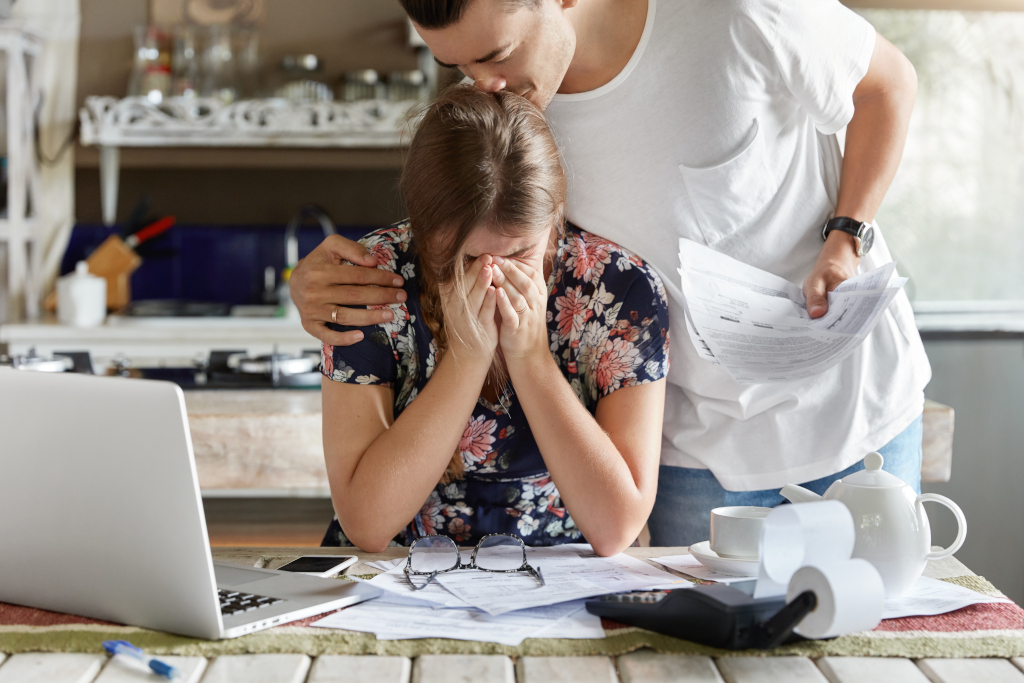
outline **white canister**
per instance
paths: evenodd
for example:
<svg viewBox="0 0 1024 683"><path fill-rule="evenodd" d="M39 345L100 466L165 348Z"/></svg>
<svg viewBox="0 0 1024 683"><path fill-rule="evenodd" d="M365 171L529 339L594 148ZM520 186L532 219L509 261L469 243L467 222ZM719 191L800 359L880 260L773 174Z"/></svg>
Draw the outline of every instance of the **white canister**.
<svg viewBox="0 0 1024 683"><path fill-rule="evenodd" d="M79 327L90 327L102 324L106 316L107 292L107 281L103 278L89 274L88 264L84 261L78 261L75 272L59 279L57 285L58 318L61 323Z"/></svg>

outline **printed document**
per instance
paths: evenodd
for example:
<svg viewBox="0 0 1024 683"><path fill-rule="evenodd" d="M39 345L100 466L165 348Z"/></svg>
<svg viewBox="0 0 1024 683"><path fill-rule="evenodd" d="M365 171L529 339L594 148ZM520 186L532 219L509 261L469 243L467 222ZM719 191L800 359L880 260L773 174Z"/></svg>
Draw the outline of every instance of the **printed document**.
<svg viewBox="0 0 1024 683"><path fill-rule="evenodd" d="M540 570L544 578L544 586L528 573L499 573L476 570L459 570L439 574L421 590L414 591L403 571L404 561L372 579L368 583L393 594L425 601L444 607L457 608L475 607L493 615L618 592L664 588L684 588L692 585L689 581L656 568L642 561L622 554L607 558L597 557L589 544L566 544L558 546L527 548L527 558L530 564ZM426 581L426 577L416 577L417 586Z"/></svg>
<svg viewBox="0 0 1024 683"><path fill-rule="evenodd" d="M333 628L374 633L379 640L397 640L427 638L444 638L498 643L515 647L527 638L554 638L593 639L606 637L599 618L586 611L582 600L518 611L494 617L474 608L460 609L440 609L428 602L386 594L381 597L341 610L313 623L315 627Z"/></svg>
<svg viewBox="0 0 1024 683"><path fill-rule="evenodd" d="M598 557L588 544L567 544L566 545L528 549L528 562L542 572L545 582L544 587L526 573L507 574L475 571L460 571L437 575L438 580L449 592L471 605L493 615L572 600L619 592L660 588L684 588L692 585L689 581L655 568L640 560L621 554L611 557Z"/></svg>
<svg viewBox="0 0 1024 683"><path fill-rule="evenodd" d="M727 575L715 572L705 566L694 556L690 554L668 556L657 558L651 558L651 561L658 563L670 570L677 571L693 578L727 584L755 580L756 576L737 576Z"/></svg>
<svg viewBox="0 0 1024 683"><path fill-rule="evenodd" d="M952 583L921 576L907 593L900 597L886 599L884 608L883 619L887 619L911 616L930 616L951 612L973 604L996 603L1011 603L1008 599L988 596Z"/></svg>
<svg viewBox="0 0 1024 683"><path fill-rule="evenodd" d="M894 262L847 280L827 295L829 311L821 318L811 320L801 288L779 277L745 264L690 240L680 239L680 271L687 328L692 342L702 358L721 365L739 383L765 383L798 380L819 374L841 362L863 342L907 280L896 276Z"/></svg>

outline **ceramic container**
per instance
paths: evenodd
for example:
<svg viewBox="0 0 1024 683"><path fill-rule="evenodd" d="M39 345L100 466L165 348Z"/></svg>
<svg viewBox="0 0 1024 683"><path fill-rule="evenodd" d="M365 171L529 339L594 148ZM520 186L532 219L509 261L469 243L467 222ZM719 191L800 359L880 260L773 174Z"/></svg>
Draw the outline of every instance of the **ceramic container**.
<svg viewBox="0 0 1024 683"><path fill-rule="evenodd" d="M759 540L764 519L771 510L770 508L750 506L730 506L717 508L711 510L710 533L710 549L721 557L729 559L757 559L759 552Z"/></svg>
<svg viewBox="0 0 1024 683"><path fill-rule="evenodd" d="M99 325L105 320L107 308L107 280L90 274L88 264L84 261L78 261L75 272L61 278L57 284L57 292L58 318L61 323L78 327L91 327Z"/></svg>
<svg viewBox="0 0 1024 683"><path fill-rule="evenodd" d="M850 511L855 522L856 539L852 557L865 559L875 566L882 578L887 597L897 597L908 591L922 574L928 561L949 557L962 546L966 533L966 520L960 508L951 500L938 494L916 494L911 487L897 477L881 469L884 461L879 453L870 453L864 459L865 469L833 483L822 497L798 486L788 485L781 490L781 495L794 503L810 502L824 499L841 501ZM932 551L930 526L923 504L930 501L944 505L952 511L958 521L958 534L952 545L942 550Z"/></svg>

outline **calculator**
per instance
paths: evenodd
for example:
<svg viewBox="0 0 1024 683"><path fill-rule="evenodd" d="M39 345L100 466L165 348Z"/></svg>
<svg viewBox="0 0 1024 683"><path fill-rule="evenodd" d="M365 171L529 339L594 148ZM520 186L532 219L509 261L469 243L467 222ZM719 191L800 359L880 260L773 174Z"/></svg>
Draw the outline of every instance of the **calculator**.
<svg viewBox="0 0 1024 683"><path fill-rule="evenodd" d="M586 602L587 611L608 620L723 649L769 649L788 642L804 640L792 631L818 603L812 592L806 591L787 604L784 597L753 598L753 590L756 580L731 584L709 584L674 590L630 592L606 595Z"/></svg>

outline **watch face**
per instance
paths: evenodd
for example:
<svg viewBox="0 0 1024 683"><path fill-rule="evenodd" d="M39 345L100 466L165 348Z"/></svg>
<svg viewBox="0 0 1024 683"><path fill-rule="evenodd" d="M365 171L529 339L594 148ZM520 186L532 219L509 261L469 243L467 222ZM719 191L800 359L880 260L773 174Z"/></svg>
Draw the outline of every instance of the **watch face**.
<svg viewBox="0 0 1024 683"><path fill-rule="evenodd" d="M859 235L860 245L859 255L862 256L868 253L871 249L873 245L874 235L874 227L870 224L863 224L862 228Z"/></svg>

